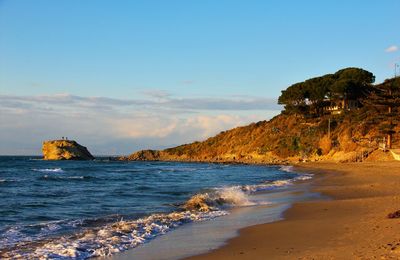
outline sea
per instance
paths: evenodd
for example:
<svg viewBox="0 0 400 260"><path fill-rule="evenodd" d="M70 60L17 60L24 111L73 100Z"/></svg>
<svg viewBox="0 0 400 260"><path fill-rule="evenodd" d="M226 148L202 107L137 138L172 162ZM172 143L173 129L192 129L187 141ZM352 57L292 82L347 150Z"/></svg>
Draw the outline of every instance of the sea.
<svg viewBox="0 0 400 260"><path fill-rule="evenodd" d="M294 202L312 197L305 186L301 184L312 178L312 174L296 173L291 166L272 166L204 163L160 162L129 162L112 160L100 157L93 161L44 161L40 157L28 156L0 156L0 258L47 259L85 259L93 257L124 258L123 252L130 252L126 259L137 259L143 259L151 253L151 259L175 259L204 252L212 248L211 244L218 245L234 235L238 228L249 225L282 219L282 212ZM170 249L186 243L185 250L177 248L172 256L162 253L162 248Z"/></svg>

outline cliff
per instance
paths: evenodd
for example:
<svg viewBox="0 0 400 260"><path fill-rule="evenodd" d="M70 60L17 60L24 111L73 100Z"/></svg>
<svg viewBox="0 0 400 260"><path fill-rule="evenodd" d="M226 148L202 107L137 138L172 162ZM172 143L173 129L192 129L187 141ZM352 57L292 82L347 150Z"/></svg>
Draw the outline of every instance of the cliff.
<svg viewBox="0 0 400 260"><path fill-rule="evenodd" d="M153 150L138 151L128 156L123 157L119 160L144 160L214 162L258 163L275 164L290 163L304 161L332 160L341 162L365 160L369 155L374 154L371 158L378 160L382 157L387 157L387 155L381 155L378 149L380 140L377 136L379 136L379 126L370 123L376 115L366 109L360 109L353 111L348 111L339 115L326 115L316 118L309 118L297 115L280 114L269 121L263 121L225 131L204 141L187 144L159 151ZM393 140L399 140L398 136ZM400 145L397 141L394 145Z"/></svg>
<svg viewBox="0 0 400 260"><path fill-rule="evenodd" d="M44 141L42 146L43 158L45 160L93 160L94 158L88 150L87 148L79 144L75 141L71 140L52 140L48 141Z"/></svg>

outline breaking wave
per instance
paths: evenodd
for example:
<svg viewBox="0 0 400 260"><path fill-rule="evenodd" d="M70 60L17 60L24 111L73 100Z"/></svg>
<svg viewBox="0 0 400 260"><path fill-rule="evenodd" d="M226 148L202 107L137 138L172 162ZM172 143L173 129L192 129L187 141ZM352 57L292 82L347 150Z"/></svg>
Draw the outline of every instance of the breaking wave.
<svg viewBox="0 0 400 260"><path fill-rule="evenodd" d="M303 181L307 180L312 179L313 175L311 174L302 174L292 179L269 181L260 184L252 185L246 185L241 188L245 191L252 192L256 192L272 190L292 185L293 184L297 181Z"/></svg>
<svg viewBox="0 0 400 260"><path fill-rule="evenodd" d="M19 236L17 230L9 230L16 236L17 240L11 241L14 245L13 249L2 254L2 257L19 258L50 258L61 259L68 258L85 259L91 257L108 256L114 253L133 248L186 223L204 221L229 214L226 208L236 206L245 206L256 205L249 198L247 193L237 186L211 189L209 192L193 195L187 202L180 206L181 210L166 214L155 214L135 220L127 221L123 220L95 228L89 229L81 233L69 236L63 236L50 240L25 239L18 241ZM47 233L61 229L61 223L54 222L42 227L42 231ZM72 224L76 225L82 224L82 222Z"/></svg>
<svg viewBox="0 0 400 260"><path fill-rule="evenodd" d="M44 169L33 169L33 171L42 172L56 172L60 173L65 171L64 170L60 168L46 168Z"/></svg>
<svg viewBox="0 0 400 260"><path fill-rule="evenodd" d="M228 214L226 211L220 210L204 212L195 212L187 210L188 211L174 212L167 214L157 214L131 221L125 221L123 220L97 228L87 230L78 234L70 236L64 236L47 241L46 240L33 242L22 242L16 245L13 250L4 253L0 256L7 258L52 259L63 259L67 258L84 259L91 257L108 256L112 254L136 247L183 224L198 221L203 221Z"/></svg>
<svg viewBox="0 0 400 260"><path fill-rule="evenodd" d="M210 192L197 194L191 197L182 207L183 209L187 210L205 212L216 210L223 208L235 206L250 206L256 204L250 200L248 196L243 189L239 186L231 186L233 187L216 188Z"/></svg>
<svg viewBox="0 0 400 260"><path fill-rule="evenodd" d="M19 235L19 230L9 230L6 236L16 238L7 242L0 240L0 258L45 259L86 259L92 257L110 256L115 253L136 247L156 237L164 234L186 223L204 221L229 214L228 208L258 205L251 198L251 194L261 191L270 190L290 185L297 181L312 179L312 174L303 174L291 179L269 181L254 185L241 185L213 188L194 195L185 202L179 205L176 210L170 213L160 213L132 220L110 220L101 222L96 226L85 227L84 220L77 220L73 222L50 222L41 225L42 235L35 238L29 238ZM57 231L63 229L67 225L78 229L71 235L56 235ZM45 175L41 177L47 179L74 178L83 180L86 176L61 176ZM49 172L62 172L61 167L51 169L40 169L36 171ZM287 167L280 170L292 172L292 168ZM53 234L50 239L48 234Z"/></svg>

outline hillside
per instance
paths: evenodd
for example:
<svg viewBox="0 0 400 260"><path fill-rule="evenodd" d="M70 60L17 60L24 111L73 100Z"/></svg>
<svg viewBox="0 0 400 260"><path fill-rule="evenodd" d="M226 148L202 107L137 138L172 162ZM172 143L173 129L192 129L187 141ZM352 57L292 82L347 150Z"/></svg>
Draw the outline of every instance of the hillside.
<svg viewBox="0 0 400 260"><path fill-rule="evenodd" d="M152 160L177 161L222 162L259 163L278 164L302 161L331 160L343 162L349 161L374 160L392 160L390 153L385 153L379 150L380 145L393 148L400 147L399 137L400 127L398 120L398 112L400 104L400 78L394 78L377 85L372 85L374 78L372 73L356 68L347 68L331 74L297 83L282 92L279 103L285 105L285 110L279 115L268 121L263 121L225 131L204 141L187 144L159 151L153 150L138 151L128 156L119 158L123 160Z"/></svg>
<svg viewBox="0 0 400 260"><path fill-rule="evenodd" d="M379 130L377 125L370 125L370 120L375 116L367 111L358 110L341 115L334 116L329 115L319 118L306 118L293 115L279 115L268 121L263 121L225 131L204 141L187 144L159 151L149 150L139 151L120 159L125 160L156 160L179 161L228 162L263 163L275 164L303 160L322 160L353 161L360 160L363 152L365 157L378 148L379 138L377 138ZM331 129L330 138L328 134L329 119L331 123ZM393 146L400 146L400 142L394 141ZM381 156L374 155L378 160ZM398 135L393 140L399 140Z"/></svg>

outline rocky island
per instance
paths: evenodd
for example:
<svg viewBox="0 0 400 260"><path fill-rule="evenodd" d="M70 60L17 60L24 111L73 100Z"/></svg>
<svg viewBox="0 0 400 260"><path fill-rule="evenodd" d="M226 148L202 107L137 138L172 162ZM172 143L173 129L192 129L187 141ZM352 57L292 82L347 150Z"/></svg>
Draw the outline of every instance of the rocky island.
<svg viewBox="0 0 400 260"><path fill-rule="evenodd" d="M49 140L43 142L42 150L43 154L43 159L46 160L93 160L94 156L89 152L87 148L79 144L73 140Z"/></svg>

